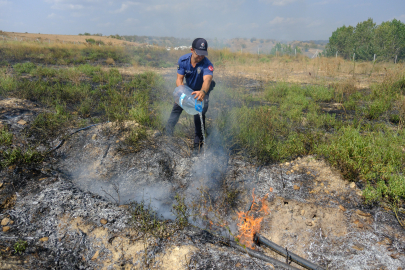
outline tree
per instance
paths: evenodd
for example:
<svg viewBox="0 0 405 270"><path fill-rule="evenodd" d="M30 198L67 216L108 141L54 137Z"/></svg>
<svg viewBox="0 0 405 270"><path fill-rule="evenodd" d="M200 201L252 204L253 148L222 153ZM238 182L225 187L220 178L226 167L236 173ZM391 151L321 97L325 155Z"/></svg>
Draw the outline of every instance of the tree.
<svg viewBox="0 0 405 270"><path fill-rule="evenodd" d="M340 56L350 60L355 52L356 54L356 59L367 60L372 60L375 53L380 60L393 60L396 56L400 59L405 59L405 24L398 20L394 19L391 21L384 22L377 26L370 17L368 20L358 23L356 27L348 26L349 27L343 26L334 31L329 39L329 43L326 45L325 52L326 56L334 56L338 52Z"/></svg>
<svg viewBox="0 0 405 270"><path fill-rule="evenodd" d="M368 20L357 24L353 34L353 52L356 53L356 59L367 60L371 60L375 51L373 39L374 39L374 32L376 25L370 17Z"/></svg>
<svg viewBox="0 0 405 270"><path fill-rule="evenodd" d="M333 55L333 56L338 52L342 57L346 58L350 58L353 52L353 39L354 27L350 26L346 27L347 26L342 26L332 33L332 35L329 39L329 43L327 44L325 49L326 53L328 56Z"/></svg>

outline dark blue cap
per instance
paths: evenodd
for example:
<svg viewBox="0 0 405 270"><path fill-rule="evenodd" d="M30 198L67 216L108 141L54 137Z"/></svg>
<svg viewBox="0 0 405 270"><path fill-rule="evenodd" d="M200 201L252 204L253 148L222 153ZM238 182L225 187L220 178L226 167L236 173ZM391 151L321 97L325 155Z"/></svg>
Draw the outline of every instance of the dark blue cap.
<svg viewBox="0 0 405 270"><path fill-rule="evenodd" d="M207 41L203 38L197 38L193 41L192 46L193 50L195 51L197 55L202 55L207 56L208 54L207 50L208 46L208 45Z"/></svg>

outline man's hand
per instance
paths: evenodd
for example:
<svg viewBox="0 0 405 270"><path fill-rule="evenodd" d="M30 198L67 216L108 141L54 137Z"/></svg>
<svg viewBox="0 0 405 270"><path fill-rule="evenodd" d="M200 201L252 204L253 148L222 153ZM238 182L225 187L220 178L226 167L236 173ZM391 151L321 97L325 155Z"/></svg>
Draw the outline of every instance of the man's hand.
<svg viewBox="0 0 405 270"><path fill-rule="evenodd" d="M205 96L204 92L202 90L200 91L195 91L190 94L194 95L195 93L195 97L193 97L199 101L203 101L203 100Z"/></svg>

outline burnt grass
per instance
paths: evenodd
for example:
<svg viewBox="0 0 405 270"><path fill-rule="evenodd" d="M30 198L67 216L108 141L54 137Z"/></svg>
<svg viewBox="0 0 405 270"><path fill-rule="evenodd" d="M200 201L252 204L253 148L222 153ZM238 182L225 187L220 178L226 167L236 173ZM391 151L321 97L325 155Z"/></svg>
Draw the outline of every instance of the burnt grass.
<svg viewBox="0 0 405 270"><path fill-rule="evenodd" d="M69 136L73 131L96 124L102 125L108 121L122 123L129 119L142 124L145 130L137 129L141 135L148 130L159 130L154 136L139 135L131 141L116 141L121 133L131 131L124 128L115 133L100 129L97 135L102 138L96 146L103 150L100 159L112 169L106 179L118 179L130 171L134 157L138 157L139 167L157 175L155 184L166 185L170 190L166 205L170 206L177 190L190 190L193 177L191 171L184 170L182 178L176 172L180 166L174 161L180 159L193 163L187 151L188 145L178 138L163 140L161 121L153 121L157 116L154 107L168 91L160 84L153 84L156 75L144 74L137 77L122 75L116 81L116 73L101 72L96 66L105 62L103 58L93 62L87 68L92 75L82 75L74 83L70 77L62 78L61 73L43 76L26 73L18 75L12 69L8 71L17 84L16 88L2 89L2 96L3 103L0 116L3 131L12 134L12 142L1 144L0 199L0 218L10 217L14 221L9 230L0 236L0 256L9 268L46 269L88 269L100 267L92 258L97 249L84 231L79 231L63 234L58 230L59 217L64 215L85 217L89 224L98 224L101 216L110 222L106 225L113 233L110 240L125 229L130 228L131 211L119 207L108 195L115 195L111 189L99 194L75 183L82 160L77 159L95 131L91 129ZM211 203L220 206L218 212L226 217L245 206L245 202L237 201L248 196L246 191L257 186L258 195L264 196L269 187L273 187L286 200L309 200L312 196L308 192L313 186L313 177L303 172L296 177L286 174L287 168L281 169L277 167L278 159L258 160L248 152L240 152L247 147L240 141L228 148L215 138L215 124L208 121L211 143L222 146L212 151L217 166L210 171L210 178L214 180L206 192L212 195ZM227 241L231 236L218 229L204 230L210 226L206 222L197 223L202 229L192 226L179 229L174 221L166 221L173 232L173 242L194 245L202 251L193 254L189 262L190 269L234 269L238 267L253 269L269 267L261 261L241 256L228 247ZM248 89L248 94L259 95L266 90L263 82L238 78L226 78L216 82L224 87ZM322 111L346 123L357 122L358 110L350 110L334 105L338 100L319 103ZM349 199L336 199L335 207L341 205L350 210L361 209L376 213L382 208L378 200L366 203L353 193ZM158 241L144 252L145 259L137 265L146 269L153 266L153 259L172 243L163 237L153 241L150 237L149 242ZM362 117L361 125L365 127L380 125L396 127L400 124L388 116L399 112L395 107L392 111L386 111L383 118ZM244 104L251 108L263 106L278 107L279 103L263 99L257 100L251 99ZM65 87L84 86L88 87L87 94L82 96L75 92L64 92ZM327 267L330 262L317 251L313 251L312 258L323 267ZM384 214L385 222L397 231L402 230L392 215ZM38 67L43 62L33 58L16 59L8 58L8 65L34 60ZM263 167L274 175L273 180L260 180L258 175ZM15 243L19 240L27 241L27 248L18 254L15 249ZM357 175L353 178L359 189L364 189L366 183L358 177L358 172L347 172ZM312 153L310 147L303 152L293 153L289 160ZM319 197L318 205L328 205L331 194ZM248 172L237 169L239 164L253 164L253 169ZM57 89L49 96L32 88ZM142 111L131 114L131 109L134 104L148 112L143 116ZM146 97L140 95L129 103L126 99L136 93L147 92ZM115 164L111 160L113 155L121 157L124 165ZM325 126L326 133L334 134L338 126ZM301 185L301 193L292 190L292 182ZM398 240L395 249L404 252L404 244ZM207 248L208 243L220 247L220 251ZM49 242L45 245L38 240L49 236ZM46 68L61 70L56 64ZM302 133L309 127L297 127ZM121 267L129 262L122 258ZM60 148L52 149L64 140ZM139 169L130 173L141 173ZM95 74L100 77L95 82ZM341 170L348 169L343 164ZM10 154L14 149L16 154Z"/></svg>

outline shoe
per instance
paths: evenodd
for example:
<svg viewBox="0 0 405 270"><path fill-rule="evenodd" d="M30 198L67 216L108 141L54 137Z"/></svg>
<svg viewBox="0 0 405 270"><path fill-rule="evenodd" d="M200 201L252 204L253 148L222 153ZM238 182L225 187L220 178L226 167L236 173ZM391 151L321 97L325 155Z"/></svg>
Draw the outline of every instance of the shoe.
<svg viewBox="0 0 405 270"><path fill-rule="evenodd" d="M171 129L166 127L164 128L163 129L163 134L169 137L173 137L173 129Z"/></svg>

